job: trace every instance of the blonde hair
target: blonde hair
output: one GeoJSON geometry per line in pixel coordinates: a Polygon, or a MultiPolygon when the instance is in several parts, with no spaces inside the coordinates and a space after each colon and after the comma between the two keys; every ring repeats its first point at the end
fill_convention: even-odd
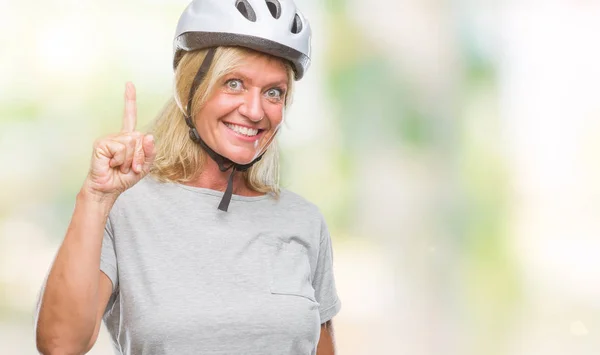
{"type": "MultiPolygon", "coordinates": [[[[159,181],[180,183],[189,182],[197,178],[202,171],[204,163],[210,157],[199,145],[190,139],[189,132],[183,113],[187,103],[190,89],[194,78],[207,53],[207,49],[190,52],[186,52],[182,57],[175,72],[175,80],[174,95],[168,101],[154,122],[150,132],[154,135],[157,155],[149,173],[159,181]]],[[[195,117],[210,96],[221,78],[242,65],[243,60],[249,56],[266,55],[252,50],[240,47],[218,47],[211,65],[203,81],[197,89],[192,102],[192,117],[195,117]]],[[[277,197],[280,193],[279,180],[279,153],[276,139],[274,139],[260,161],[243,173],[244,180],[250,189],[263,193],[271,193],[277,197]]],[[[284,64],[288,73],[288,88],[285,99],[284,107],[288,107],[291,103],[292,86],[294,78],[292,66],[288,62],[272,56],[284,64]]]]}

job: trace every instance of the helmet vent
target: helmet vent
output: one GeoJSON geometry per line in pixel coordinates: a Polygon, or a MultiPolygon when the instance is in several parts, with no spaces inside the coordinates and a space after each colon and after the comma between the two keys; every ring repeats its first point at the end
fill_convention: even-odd
{"type": "Polygon", "coordinates": [[[253,8],[252,7],[247,0],[237,0],[235,5],[238,11],[248,20],[252,22],[256,22],[256,15],[253,8]]]}
{"type": "Polygon", "coordinates": [[[266,3],[269,10],[271,14],[275,19],[279,19],[281,15],[281,6],[278,0],[266,0],[266,3]]]}
{"type": "Polygon", "coordinates": [[[301,32],[303,27],[302,25],[302,21],[298,14],[295,14],[295,16],[292,24],[291,31],[292,33],[297,34],[301,32]]]}

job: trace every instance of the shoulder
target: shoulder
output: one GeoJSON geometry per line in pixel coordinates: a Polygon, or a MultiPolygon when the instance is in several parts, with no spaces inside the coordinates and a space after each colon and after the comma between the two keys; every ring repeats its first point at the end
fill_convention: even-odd
{"type": "Polygon", "coordinates": [[[300,195],[287,189],[281,189],[281,191],[278,203],[284,207],[289,208],[300,211],[321,216],[320,208],[313,203],[307,199],[300,195]]]}
{"type": "Polygon", "coordinates": [[[319,224],[321,227],[326,229],[325,220],[323,215],[320,209],[317,205],[300,195],[287,189],[281,189],[280,196],[278,202],[279,208],[290,212],[299,217],[305,218],[319,224]]]}
{"type": "Polygon", "coordinates": [[[171,190],[176,191],[173,184],[160,182],[150,175],[147,175],[133,186],[122,193],[117,199],[113,207],[113,211],[124,210],[133,207],[149,207],[153,205],[152,202],[171,190]]]}

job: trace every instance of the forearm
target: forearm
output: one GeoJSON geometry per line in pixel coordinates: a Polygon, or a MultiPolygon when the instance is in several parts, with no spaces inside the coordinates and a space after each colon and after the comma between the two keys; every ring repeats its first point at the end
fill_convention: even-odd
{"type": "Polygon", "coordinates": [[[60,353],[77,353],[86,347],[95,328],[98,297],[98,279],[103,233],[108,214],[114,201],[97,198],[83,189],[77,196],[75,208],[72,219],[63,242],[58,252],[44,287],[38,313],[36,334],[38,349],[44,353],[54,353],[58,348],[60,353]]]}
{"type": "Polygon", "coordinates": [[[320,339],[318,344],[317,351],[317,355],[335,355],[335,346],[333,332],[333,325],[331,319],[325,323],[321,325],[320,339]]]}

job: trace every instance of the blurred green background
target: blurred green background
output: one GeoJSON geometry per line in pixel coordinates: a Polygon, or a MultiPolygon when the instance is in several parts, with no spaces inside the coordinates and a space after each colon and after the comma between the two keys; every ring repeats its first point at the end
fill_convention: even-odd
{"type": "MultiPolygon", "coordinates": [[[[376,354],[519,355],[597,354],[600,349],[600,112],[600,20],[600,0],[538,2],[540,1],[296,0],[313,28],[313,63],[306,77],[300,83],[279,142],[283,150],[283,185],[316,203],[323,210],[333,235],[335,272],[343,309],[334,321],[340,355],[376,354]]],[[[172,88],[171,43],[177,20],[187,0],[119,1],[52,0],[27,2],[0,0],[0,354],[34,354],[33,313],[36,297],[70,220],[76,194],[86,175],[94,139],[120,129],[125,81],[134,81],[138,91],[138,129],[147,128],[169,96],[172,88]]],[[[110,342],[104,331],[91,354],[111,354],[110,342]]]]}

